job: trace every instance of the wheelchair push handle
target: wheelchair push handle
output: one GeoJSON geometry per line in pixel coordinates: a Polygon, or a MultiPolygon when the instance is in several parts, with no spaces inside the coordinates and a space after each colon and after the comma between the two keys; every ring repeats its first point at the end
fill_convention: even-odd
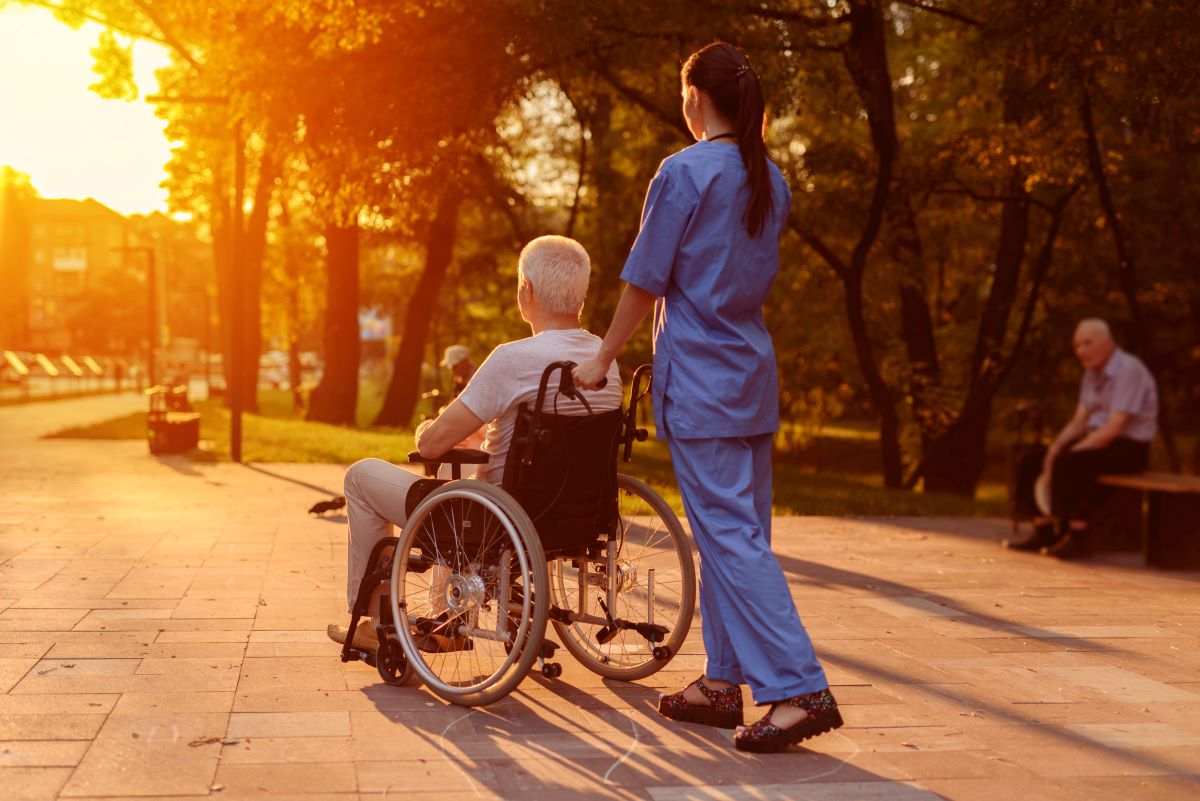
{"type": "MultiPolygon", "coordinates": [[[[569,398],[578,398],[579,388],[575,387],[573,376],[573,371],[577,364],[572,361],[564,361],[551,364],[547,371],[549,372],[556,368],[561,369],[559,385],[559,392],[569,398]]],[[[604,389],[607,385],[607,378],[603,377],[596,387],[597,390],[604,389]]]]}
{"type": "MultiPolygon", "coordinates": [[[[542,410],[552,376],[556,369],[560,373],[556,392],[570,399],[579,400],[590,411],[590,406],[574,383],[572,372],[576,365],[574,361],[561,361],[550,363],[543,372],[540,382],[535,407],[538,411],[542,410]]],[[[596,389],[603,389],[607,384],[607,378],[603,378],[596,389]]]]}
{"type": "Polygon", "coordinates": [[[652,379],[652,365],[641,365],[635,371],[633,376],[629,406],[623,424],[624,428],[621,437],[624,446],[622,457],[625,462],[631,461],[634,441],[645,442],[648,438],[648,430],[637,426],[637,411],[639,403],[650,391],[652,379]],[[646,386],[641,386],[644,377],[646,386]]]}

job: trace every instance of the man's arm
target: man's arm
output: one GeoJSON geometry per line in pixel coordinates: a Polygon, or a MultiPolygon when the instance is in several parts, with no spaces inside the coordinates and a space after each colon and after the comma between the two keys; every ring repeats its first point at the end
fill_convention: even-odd
{"type": "Polygon", "coordinates": [[[1043,472],[1047,473],[1051,471],[1053,461],[1069,442],[1083,435],[1086,431],[1088,411],[1081,403],[1070,421],[1063,427],[1047,450],[1043,464],[1043,472]]]}
{"type": "Polygon", "coordinates": [[[475,435],[486,423],[478,417],[460,400],[456,399],[434,420],[422,423],[417,429],[415,438],[418,452],[425,458],[434,458],[440,456],[458,445],[469,437],[475,435]]]}
{"type": "Polygon", "coordinates": [[[1104,448],[1123,433],[1132,415],[1127,412],[1110,412],[1106,422],[1095,430],[1087,434],[1072,447],[1070,451],[1077,451],[1104,448]]]}

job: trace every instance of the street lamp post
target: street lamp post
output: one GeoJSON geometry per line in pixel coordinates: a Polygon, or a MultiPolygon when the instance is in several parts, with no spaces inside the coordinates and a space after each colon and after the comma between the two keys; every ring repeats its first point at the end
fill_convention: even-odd
{"type": "Polygon", "coordinates": [[[206,283],[204,290],[204,324],[203,328],[204,340],[204,360],[203,371],[205,387],[205,398],[211,398],[211,386],[212,324],[212,295],[206,283]]]}
{"type": "Polygon", "coordinates": [[[242,462],[242,416],[244,399],[247,392],[255,392],[255,387],[244,387],[244,344],[245,294],[243,290],[243,266],[241,257],[244,251],[244,207],[245,157],[242,136],[242,122],[239,118],[235,124],[235,183],[233,203],[231,244],[233,248],[231,286],[232,301],[231,340],[231,425],[230,443],[232,460],[238,463],[242,462]]]}
{"type": "MultiPolygon", "coordinates": [[[[230,431],[230,451],[233,462],[242,462],[242,417],[246,393],[256,391],[254,386],[244,387],[243,352],[245,301],[243,286],[243,264],[245,162],[242,123],[240,116],[234,123],[235,182],[231,213],[231,234],[229,238],[231,275],[229,284],[230,302],[230,326],[231,336],[228,392],[231,424],[230,431]]],[[[226,96],[151,95],[146,97],[147,102],[162,103],[229,105],[231,99],[226,96]]]]}

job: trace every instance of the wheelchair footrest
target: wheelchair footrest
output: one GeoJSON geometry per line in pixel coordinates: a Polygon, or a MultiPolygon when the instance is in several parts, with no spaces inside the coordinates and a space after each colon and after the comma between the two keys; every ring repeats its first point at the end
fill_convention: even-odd
{"type": "Polygon", "coordinates": [[[671,631],[663,625],[646,623],[645,622],[634,625],[635,630],[649,641],[657,643],[663,642],[671,631]]]}
{"type": "Polygon", "coordinates": [[[372,651],[366,651],[354,648],[342,650],[340,657],[342,662],[361,661],[372,667],[376,667],[376,653],[372,651]]]}
{"type": "Polygon", "coordinates": [[[633,630],[650,642],[660,643],[669,635],[670,631],[667,627],[657,624],[652,624],[644,622],[633,622],[620,619],[615,619],[610,626],[605,626],[597,633],[596,638],[599,643],[604,644],[613,639],[619,630],[633,630]]]}

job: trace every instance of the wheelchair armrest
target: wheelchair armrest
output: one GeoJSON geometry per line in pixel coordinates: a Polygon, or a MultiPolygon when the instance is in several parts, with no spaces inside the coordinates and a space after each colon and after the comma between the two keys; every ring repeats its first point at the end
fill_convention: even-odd
{"type": "Polygon", "coordinates": [[[413,451],[408,454],[408,462],[416,464],[486,464],[490,459],[490,455],[482,450],[461,448],[454,448],[436,457],[423,457],[419,451],[413,451]]]}

